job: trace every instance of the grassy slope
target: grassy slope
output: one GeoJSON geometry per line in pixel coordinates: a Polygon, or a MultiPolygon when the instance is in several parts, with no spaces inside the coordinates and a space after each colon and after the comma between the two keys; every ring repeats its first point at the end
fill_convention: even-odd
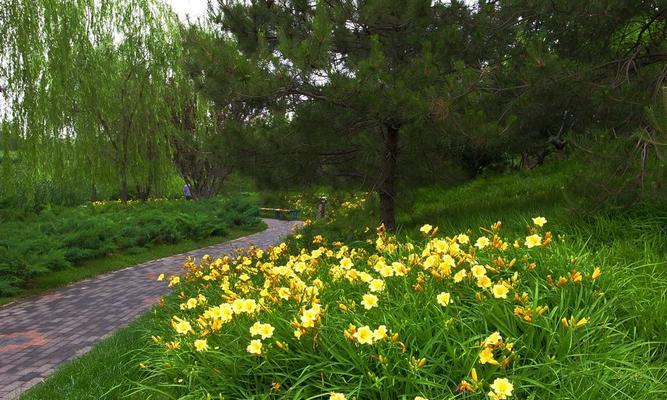
{"type": "Polygon", "coordinates": [[[85,261],[77,266],[40,275],[25,285],[25,289],[19,295],[10,297],[0,297],[0,306],[25,297],[34,296],[55,288],[65,286],[71,283],[90,278],[108,272],[132,266],[140,263],[213,245],[260,231],[267,227],[263,222],[254,227],[240,228],[230,228],[227,234],[223,236],[214,236],[199,240],[188,240],[173,244],[162,244],[130,254],[118,254],[108,257],[94,259],[85,261]]]}
{"type": "Polygon", "coordinates": [[[113,335],[92,349],[89,353],[58,370],[46,383],[40,384],[24,394],[20,399],[32,399],[36,400],[53,399],[75,399],[80,400],[91,399],[118,399],[131,389],[131,382],[139,379],[139,366],[133,359],[132,349],[141,348],[145,342],[145,336],[143,332],[152,320],[152,315],[149,314],[133,322],[129,326],[118,331],[113,335]]]}
{"type": "MultiPolygon", "coordinates": [[[[611,296],[631,300],[622,302],[614,301],[614,318],[627,321],[629,334],[638,340],[662,343],[651,346],[648,364],[642,364],[641,368],[655,385],[666,379],[664,337],[667,332],[667,269],[664,262],[667,239],[667,213],[654,209],[643,209],[630,215],[624,214],[583,217],[569,212],[561,188],[568,184],[572,171],[558,166],[506,176],[478,180],[456,188],[425,188],[417,191],[412,198],[403,202],[399,218],[405,234],[414,235],[414,229],[424,223],[438,225],[447,232],[469,229],[478,226],[486,226],[500,218],[510,226],[539,214],[548,217],[551,230],[558,234],[566,233],[567,245],[563,248],[567,253],[594,258],[615,282],[611,296]]],[[[133,350],[140,349],[147,339],[140,334],[150,323],[150,319],[143,319],[126,329],[122,330],[76,362],[63,368],[51,379],[29,392],[21,399],[63,398],[117,398],[131,386],[127,383],[138,376],[136,365],[141,361],[133,358],[133,350]]],[[[543,370],[554,372],[553,380],[561,378],[572,383],[579,378],[611,382],[617,379],[613,376],[584,378],[587,368],[593,368],[592,364],[573,362],[573,365],[544,366],[543,370]]],[[[629,339],[627,348],[613,349],[623,355],[637,354],[631,348],[633,339],[629,339]]],[[[606,371],[603,360],[598,358],[595,370],[602,374],[606,371]]],[[[562,389],[564,398],[578,391],[576,387],[562,389]]],[[[639,365],[630,363],[628,372],[639,365]]]]}

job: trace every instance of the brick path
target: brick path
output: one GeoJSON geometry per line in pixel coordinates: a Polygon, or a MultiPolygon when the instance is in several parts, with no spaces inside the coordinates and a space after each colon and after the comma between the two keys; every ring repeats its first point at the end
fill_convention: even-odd
{"type": "Polygon", "coordinates": [[[41,296],[10,304],[0,308],[0,400],[10,400],[48,376],[60,365],[90,350],[93,345],[151,308],[168,290],[166,284],[155,282],[160,273],[170,274],[180,273],[182,263],[187,256],[199,259],[204,255],[218,256],[249,244],[266,247],[279,242],[297,222],[264,219],[269,229],[256,234],[186,253],[151,261],[129,268],[109,273],[55,290],[41,296]]]}

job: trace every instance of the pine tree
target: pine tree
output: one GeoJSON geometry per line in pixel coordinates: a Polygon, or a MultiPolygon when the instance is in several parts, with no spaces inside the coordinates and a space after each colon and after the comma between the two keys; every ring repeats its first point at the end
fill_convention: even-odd
{"type": "MultiPolygon", "coordinates": [[[[429,158],[440,163],[455,146],[466,146],[468,129],[459,117],[477,121],[479,126],[485,123],[485,115],[468,107],[476,102],[475,89],[485,77],[483,63],[470,47],[471,37],[467,27],[472,13],[465,4],[455,1],[450,4],[421,0],[330,1],[295,1],[256,1],[250,2],[220,1],[218,12],[212,18],[219,34],[215,41],[190,43],[197,50],[190,69],[202,89],[222,110],[235,104],[248,110],[248,131],[242,140],[254,148],[246,147],[246,159],[253,159],[253,168],[270,167],[280,175],[293,181],[316,179],[329,182],[356,181],[379,194],[381,219],[388,229],[395,228],[395,205],[398,181],[427,170],[432,177],[433,171],[422,164],[429,158]],[[411,160],[413,165],[406,169],[401,160],[411,160]]],[[[259,175],[268,175],[265,168],[259,175]]]]}

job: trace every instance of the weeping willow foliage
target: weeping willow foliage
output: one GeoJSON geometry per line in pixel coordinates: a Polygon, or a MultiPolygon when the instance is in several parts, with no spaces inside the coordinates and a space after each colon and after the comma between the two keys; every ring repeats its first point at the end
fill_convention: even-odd
{"type": "Polygon", "coordinates": [[[34,204],[41,202],[76,202],[88,197],[117,196],[126,200],[129,194],[142,197],[161,192],[173,171],[170,139],[174,127],[169,124],[169,106],[165,100],[170,95],[170,82],[180,78],[181,42],[177,18],[167,6],[156,0],[0,0],[0,123],[2,158],[0,189],[3,200],[34,204]]]}

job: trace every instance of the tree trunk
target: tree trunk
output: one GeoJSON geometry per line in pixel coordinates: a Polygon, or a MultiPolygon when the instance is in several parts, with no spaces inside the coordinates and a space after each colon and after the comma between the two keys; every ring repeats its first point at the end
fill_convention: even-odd
{"type": "Polygon", "coordinates": [[[384,139],[384,152],[382,160],[381,182],[379,189],[380,204],[381,220],[387,230],[392,232],[396,229],[395,216],[395,205],[397,165],[399,128],[393,125],[387,125],[385,130],[386,136],[384,139]]]}
{"type": "Polygon", "coordinates": [[[120,199],[123,204],[126,204],[128,200],[128,184],[127,179],[128,178],[124,177],[121,182],[121,186],[120,199]]]}

